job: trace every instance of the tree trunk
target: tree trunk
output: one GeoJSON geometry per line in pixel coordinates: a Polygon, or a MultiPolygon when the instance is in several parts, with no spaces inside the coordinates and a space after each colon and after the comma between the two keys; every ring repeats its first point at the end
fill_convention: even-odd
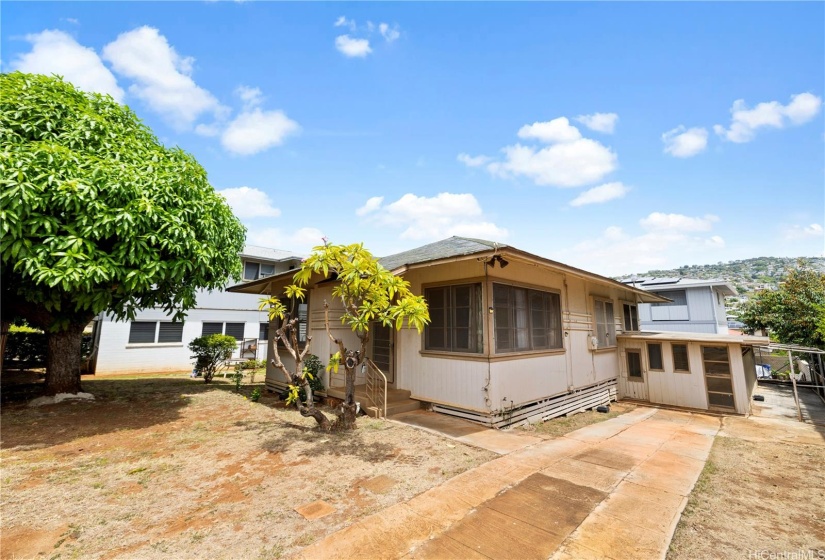
{"type": "Polygon", "coordinates": [[[2,337],[0,340],[0,372],[1,374],[4,363],[6,342],[11,323],[10,321],[2,321],[2,337]]]}
{"type": "Polygon", "coordinates": [[[85,324],[70,324],[67,330],[47,333],[46,377],[45,382],[45,395],[52,396],[61,393],[76,393],[81,392],[80,374],[81,360],[81,349],[82,337],[85,324]]]}
{"type": "Polygon", "coordinates": [[[339,428],[346,430],[356,429],[357,407],[354,397],[355,389],[355,368],[345,368],[346,374],[346,388],[345,401],[342,406],[343,415],[339,417],[340,424],[339,428]]]}

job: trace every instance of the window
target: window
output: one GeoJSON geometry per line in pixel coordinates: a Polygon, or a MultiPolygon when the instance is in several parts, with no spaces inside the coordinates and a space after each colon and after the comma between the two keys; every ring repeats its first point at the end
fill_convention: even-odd
{"type": "Polygon", "coordinates": [[[202,336],[207,336],[217,334],[223,334],[234,337],[237,340],[242,340],[244,337],[245,323],[233,323],[211,322],[204,322],[202,328],[202,336]]]}
{"type": "Polygon", "coordinates": [[[207,336],[215,334],[223,334],[223,323],[217,322],[204,322],[202,326],[202,336],[207,336]]]}
{"type": "Polygon", "coordinates": [[[272,264],[267,264],[245,261],[244,266],[244,280],[255,280],[273,275],[275,271],[275,266],[272,264]]]}
{"type": "Polygon", "coordinates": [[[244,337],[244,333],[245,323],[225,323],[225,329],[224,334],[228,336],[232,336],[237,340],[242,340],[244,337]]]}
{"type": "Polygon", "coordinates": [[[598,343],[598,347],[602,348],[615,346],[615,320],[612,302],[603,300],[594,300],[596,332],[598,343]]]}
{"type": "Polygon", "coordinates": [[[176,343],[182,342],[183,322],[156,322],[136,321],[131,323],[128,344],[176,343]]]}
{"type": "Polygon", "coordinates": [[[683,344],[671,344],[672,350],[674,366],[674,371],[682,373],[690,373],[688,355],[687,345],[683,344]]]}
{"type": "MultiPolygon", "coordinates": [[[[307,333],[308,305],[308,300],[303,302],[293,299],[284,297],[279,299],[285,307],[290,319],[297,317],[298,321],[298,333],[297,333],[299,345],[303,345],[306,343],[307,333]]],[[[274,328],[280,328],[281,320],[275,319],[274,328]]],[[[279,339],[278,343],[282,345],[282,343],[279,339]]],[[[261,323],[262,326],[267,323],[261,323]]],[[[267,328],[267,337],[268,335],[268,326],[267,328]]]]}
{"type": "Polygon", "coordinates": [[[702,346],[702,352],[709,406],[733,409],[735,408],[728,350],[727,346],[702,346]]]}
{"type": "Polygon", "coordinates": [[[664,371],[663,363],[662,348],[661,343],[647,343],[648,358],[649,370],[664,371]]]}
{"type": "Polygon", "coordinates": [[[662,291],[654,292],[658,295],[672,300],[672,302],[653,303],[652,306],[656,307],[671,306],[683,306],[687,305],[685,290],[670,290],[668,291],[662,291]]]}
{"type": "Polygon", "coordinates": [[[481,311],[482,303],[480,283],[463,285],[436,287],[425,289],[425,298],[428,304],[431,322],[425,327],[424,338],[424,350],[472,353],[480,353],[483,349],[481,311]]]}
{"type": "Polygon", "coordinates": [[[493,289],[495,328],[495,345],[496,353],[503,353],[517,351],[558,349],[563,347],[562,342],[560,299],[558,294],[554,293],[498,284],[494,284],[493,289]]]}
{"type": "Polygon", "coordinates": [[[636,305],[628,304],[623,304],[624,331],[639,331],[638,311],[636,305]]]}
{"type": "Polygon", "coordinates": [[[267,341],[269,337],[269,323],[265,322],[261,322],[259,326],[259,340],[267,341]]]}
{"type": "Polygon", "coordinates": [[[627,350],[626,354],[627,362],[628,379],[633,380],[642,380],[641,353],[639,350],[627,350]]]}

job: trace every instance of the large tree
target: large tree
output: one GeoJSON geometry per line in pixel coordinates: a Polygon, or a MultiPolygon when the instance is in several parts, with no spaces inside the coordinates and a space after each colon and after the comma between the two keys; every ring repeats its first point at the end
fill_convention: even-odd
{"type": "Polygon", "coordinates": [[[80,392],[80,350],[83,328],[100,312],[109,311],[119,318],[134,318],[137,310],[158,306],[181,320],[185,311],[195,305],[197,289],[222,289],[229,276],[240,276],[238,253],[244,245],[245,229],[208,182],[206,172],[191,155],[178,148],[165,148],[129,108],[118,104],[111,97],[82,92],[60,78],[18,73],[0,75],[0,210],[3,321],[19,317],[48,332],[46,395],[80,392]]]}
{"type": "Polygon", "coordinates": [[[789,270],[785,279],[776,291],[766,290],[760,292],[746,304],[740,315],[740,319],[746,326],[748,332],[765,329],[770,331],[771,337],[782,343],[795,344],[825,349],[825,274],[815,270],[802,259],[795,268],[789,270]]]}
{"type": "Polygon", "coordinates": [[[275,335],[295,361],[295,367],[292,372],[283,364],[277,351],[272,359],[273,365],[284,373],[290,388],[289,402],[294,402],[302,415],[314,417],[322,430],[339,429],[352,429],[356,427],[355,379],[357,370],[364,361],[370,337],[370,324],[377,322],[389,327],[401,329],[405,323],[421,331],[429,321],[428,309],[423,296],[416,296],[410,291],[408,282],[384,269],[373,255],[360,244],[336,245],[326,243],[315,248],[294,276],[294,283],[286,288],[284,294],[289,299],[303,299],[308,285],[314,275],[337,280],[331,294],[341,306],[341,321],[354,332],[358,340],[357,347],[348,349],[344,340],[333,334],[329,319],[329,302],[324,301],[326,334],[337,349],[331,358],[327,369],[344,367],[346,384],[345,399],[334,423],[330,423],[328,418],[314,406],[308,371],[303,366],[303,361],[309,350],[312,338],[308,335],[306,346],[301,350],[298,345],[298,319],[291,316],[277,294],[263,300],[262,308],[268,307],[270,318],[280,317],[282,324],[275,335]],[[306,397],[303,403],[298,398],[298,387],[304,388],[306,397]]]}

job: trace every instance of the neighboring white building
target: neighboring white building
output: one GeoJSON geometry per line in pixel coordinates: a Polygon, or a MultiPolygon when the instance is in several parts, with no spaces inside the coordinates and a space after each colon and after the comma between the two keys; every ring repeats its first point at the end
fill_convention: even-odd
{"type": "Polygon", "coordinates": [[[657,294],[672,301],[667,303],[639,304],[638,309],[641,331],[729,334],[725,298],[729,296],[734,296],[738,293],[731,284],[723,280],[710,280],[675,278],[658,278],[645,277],[621,280],[626,284],[657,294]]]}
{"type": "MultiPolygon", "coordinates": [[[[192,370],[193,362],[188,345],[194,338],[209,334],[223,334],[234,336],[240,344],[235,357],[266,359],[268,324],[267,312],[258,310],[260,296],[218,291],[211,292],[201,291],[197,297],[197,306],[187,312],[184,322],[173,322],[171,317],[160,308],[143,310],[137,314],[135,321],[115,321],[111,315],[103,313],[96,320],[97,354],[94,372],[100,374],[126,374],[187,371],[192,370]]],[[[299,268],[302,257],[294,253],[261,247],[247,246],[240,255],[243,266],[243,281],[253,281],[299,268]]]]}

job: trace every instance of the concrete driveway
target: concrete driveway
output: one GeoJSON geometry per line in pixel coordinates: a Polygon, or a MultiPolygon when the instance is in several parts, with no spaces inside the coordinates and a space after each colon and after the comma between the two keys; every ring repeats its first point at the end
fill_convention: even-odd
{"type": "Polygon", "coordinates": [[[629,413],[511,453],[466,472],[406,502],[385,509],[323,539],[302,551],[302,558],[352,558],[557,559],[611,558],[616,560],[663,558],[690,492],[702,470],[721,422],[719,418],[705,415],[640,407],[629,413]]]}

